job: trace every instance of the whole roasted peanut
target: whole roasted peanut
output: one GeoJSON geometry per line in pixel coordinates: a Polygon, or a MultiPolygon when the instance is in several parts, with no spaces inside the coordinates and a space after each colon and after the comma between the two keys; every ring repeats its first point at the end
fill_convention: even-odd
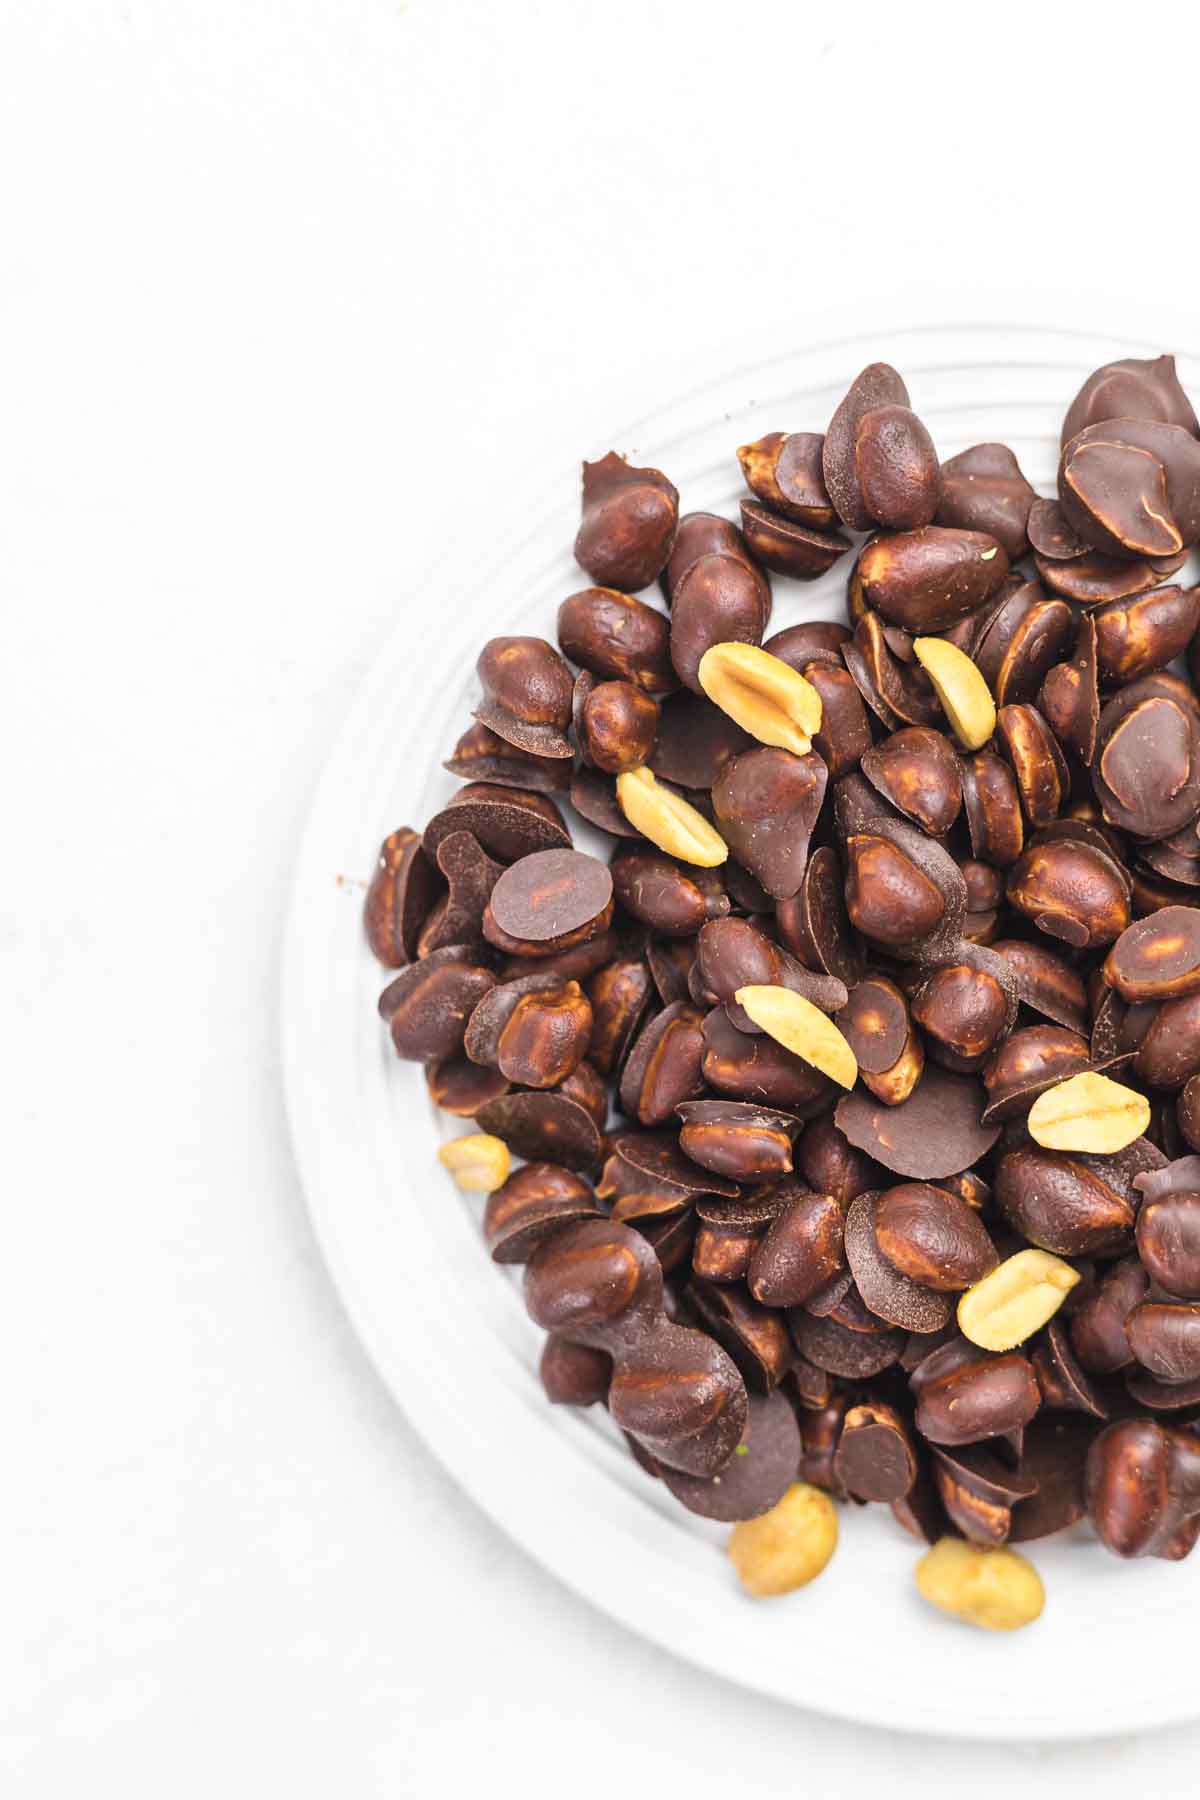
{"type": "Polygon", "coordinates": [[[1100,715],[1098,649],[1095,622],[1089,613],[1080,617],[1073,653],[1070,659],[1054,665],[1046,673],[1037,696],[1037,706],[1063,745],[1089,767],[1094,757],[1100,715]]]}
{"type": "Polygon", "coordinates": [[[888,621],[918,635],[939,632],[975,611],[996,593],[1008,573],[1008,559],[1000,545],[984,533],[931,526],[922,529],[881,536],[868,543],[861,552],[855,577],[865,603],[888,621]]]}
{"type": "Polygon", "coordinates": [[[1083,1037],[1061,1026],[1039,1024],[1019,1029],[1008,1036],[984,1066],[982,1078],[988,1097],[986,1115],[991,1121],[1019,1116],[1045,1090],[1086,1070],[1090,1061],[1089,1045],[1083,1037]]]}
{"type": "Polygon", "coordinates": [[[826,491],[822,469],[823,434],[808,432],[792,433],[772,432],[750,444],[739,447],[737,454],[746,483],[755,495],[768,506],[790,518],[820,530],[830,530],[837,526],[839,520],[826,491]]]}
{"type": "Polygon", "coordinates": [[[585,1346],[606,1351],[614,1360],[608,1402],[613,1422],[633,1435],[658,1460],[689,1473],[712,1476],[729,1460],[744,1432],[747,1412],[744,1382],[726,1353],[705,1334],[672,1324],[663,1313],[663,1273],[653,1250],[636,1231],[608,1220],[587,1220],[566,1226],[540,1246],[525,1269],[525,1303],[535,1323],[585,1346]]]}
{"type": "Polygon", "coordinates": [[[1072,1346],[1084,1369],[1093,1374],[1112,1374],[1128,1366],[1134,1359],[1126,1328],[1129,1317],[1147,1294],[1148,1276],[1135,1257],[1129,1257],[1116,1264],[1098,1285],[1086,1296],[1070,1318],[1069,1331],[1072,1346]]]}
{"type": "Polygon", "coordinates": [[[1040,1405],[1040,1393],[1031,1363],[1023,1356],[1015,1352],[1002,1355],[979,1356],[921,1384],[917,1392],[916,1428],[932,1444],[952,1446],[977,1442],[1018,1429],[1035,1415],[1040,1405]]]}
{"type": "Polygon", "coordinates": [[[1170,1090],[1180,1088],[1200,1071],[1200,993],[1191,993],[1180,998],[1163,1002],[1158,1008],[1139,1046],[1133,1067],[1135,1075],[1152,1087],[1170,1090]]]}
{"type": "Polygon", "coordinates": [[[861,756],[862,773],[880,794],[915,824],[933,836],[942,836],[951,829],[961,808],[962,792],[958,761],[948,740],[940,733],[927,727],[909,727],[893,733],[861,756]]]}
{"type": "Polygon", "coordinates": [[[817,754],[797,755],[781,748],[764,746],[739,755],[723,770],[712,790],[713,808],[722,837],[742,865],[749,870],[773,899],[789,899],[799,891],[807,868],[809,840],[820,813],[827,785],[827,769],[817,754]]]}
{"type": "Polygon", "coordinates": [[[706,1091],[701,1066],[704,1048],[702,1032],[703,1015],[691,1005],[680,1002],[666,1008],[646,1025],[634,1044],[622,1073],[619,1092],[622,1110],[641,1125],[650,1128],[671,1122],[678,1103],[696,1098],[706,1091]]]}
{"type": "Polygon", "coordinates": [[[389,1027],[396,1054],[406,1060],[436,1063],[458,1055],[462,1048],[467,1023],[477,1003],[497,985],[494,974],[470,960],[473,952],[466,946],[448,946],[404,969],[380,996],[379,1009],[389,1027]]]}
{"type": "Polygon", "coordinates": [[[1176,1103],[1178,1123],[1181,1134],[1191,1149],[1200,1151],[1200,1075],[1192,1077],[1186,1082],[1178,1096],[1176,1103]]]}
{"type": "Polygon", "coordinates": [[[921,1558],[916,1571],[917,1587],[923,1598],[939,1609],[983,1629],[1005,1631],[1018,1629],[1035,1621],[1043,1611],[1045,1596],[1040,1577],[1027,1559],[1008,1547],[984,1548],[953,1537],[943,1537],[921,1558]]]}
{"type": "Polygon", "coordinates": [[[1126,1419],[1113,1424],[1098,1436],[1089,1453],[1086,1478],[1089,1516],[1103,1544],[1122,1558],[1146,1555],[1174,1557],[1179,1533],[1200,1511],[1200,1446],[1194,1432],[1174,1429],[1146,1419],[1126,1419]]]}
{"type": "Polygon", "coordinates": [[[957,1195],[925,1183],[911,1182],[888,1188],[877,1203],[874,1219],[876,1239],[881,1252],[899,1272],[922,1285],[943,1292],[957,1292],[972,1286],[997,1265],[997,1253],[976,1212],[957,1195]]]}
{"type": "Polygon", "coordinates": [[[575,724],[581,750],[592,764],[608,773],[616,775],[644,764],[650,756],[654,743],[659,714],[657,702],[634,684],[623,680],[600,682],[585,693],[575,724]]]}
{"type": "Polygon", "coordinates": [[[587,990],[593,1013],[593,1027],[588,1056],[602,1075],[609,1075],[619,1066],[650,1000],[652,981],[648,965],[642,956],[628,956],[609,961],[591,977],[587,990]]]}
{"type": "Polygon", "coordinates": [[[1036,1248],[1027,1248],[1005,1259],[964,1292],[958,1304],[957,1319],[960,1330],[969,1341],[988,1351],[1005,1351],[1017,1348],[1046,1324],[1080,1280],[1078,1272],[1059,1258],[1036,1248]]]}
{"type": "Polygon", "coordinates": [[[386,968],[401,968],[415,958],[419,928],[433,905],[444,882],[434,862],[424,851],[418,833],[404,826],[384,839],[364,902],[364,929],[371,951],[386,968]]]}
{"type": "Polygon", "coordinates": [[[1005,869],[1018,861],[1024,844],[1024,826],[1018,791],[1010,768],[994,751],[984,750],[963,761],[960,770],[964,803],[970,834],[973,855],[985,863],[1005,869]]]}
{"type": "Polygon", "coordinates": [[[1015,989],[1006,964],[983,947],[971,946],[960,951],[959,958],[935,970],[911,996],[912,1017],[932,1042],[930,1049],[951,1067],[964,1072],[979,1068],[1016,1018],[1015,989]]]}
{"type": "Polygon", "coordinates": [[[983,677],[973,662],[957,647],[943,638],[917,637],[913,646],[916,659],[925,670],[961,747],[968,752],[978,751],[991,737],[996,723],[996,705],[983,677]]]}
{"type": "Polygon", "coordinates": [[[863,508],[875,522],[892,529],[911,529],[931,524],[942,498],[943,477],[931,436],[916,415],[905,405],[892,403],[873,408],[862,415],[853,441],[854,469],[863,508]]]}
{"type": "Polygon", "coordinates": [[[1200,1299],[1200,1160],[1187,1159],[1198,1163],[1191,1175],[1197,1187],[1166,1192],[1155,1198],[1153,1188],[1146,1189],[1147,1196],[1138,1214],[1136,1239],[1139,1256],[1144,1267],[1153,1280],[1168,1293],[1184,1299],[1200,1299]]]}
{"type": "Polygon", "coordinates": [[[508,1148],[501,1140],[487,1133],[477,1133],[460,1137],[442,1145],[438,1152],[438,1159],[453,1176],[456,1183],[464,1191],[490,1193],[506,1181],[510,1166],[508,1148]]]}
{"type": "Polygon", "coordinates": [[[1126,1331],[1135,1359],[1160,1382],[1170,1384],[1200,1380],[1200,1305],[1147,1299],[1134,1308],[1126,1322],[1126,1331]]]}
{"type": "Polygon", "coordinates": [[[792,1144],[799,1130],[799,1121],[787,1114],[748,1103],[724,1100],[699,1100],[680,1104],[676,1110],[683,1123],[679,1141],[683,1153],[706,1169],[736,1181],[749,1180],[766,1181],[792,1172],[792,1144]]]}
{"type": "Polygon", "coordinates": [[[997,740],[1014,773],[1026,817],[1031,827],[1038,828],[1057,818],[1069,796],[1070,774],[1060,746],[1041,714],[1032,705],[1010,705],[1001,708],[996,718],[997,740]]]}
{"type": "Polygon", "coordinates": [[[570,757],[572,751],[565,732],[571,716],[572,683],[569,671],[559,653],[543,639],[532,637],[500,637],[489,640],[475,665],[484,694],[474,716],[505,741],[525,751],[547,757],[570,757]]]}
{"type": "MultiPolygon", "coordinates": [[[[505,1264],[526,1262],[540,1243],[563,1225],[574,1220],[601,1215],[590,1186],[581,1176],[559,1165],[546,1162],[530,1162],[508,1175],[490,1192],[482,1223],[483,1235],[494,1262],[505,1264]]],[[[497,1165],[507,1169],[507,1147],[502,1158],[497,1157],[497,1165]]]]}
{"type": "Polygon", "coordinates": [[[584,464],[582,520],[575,542],[575,558],[594,581],[603,586],[630,591],[644,588],[657,578],[667,561],[675,537],[679,511],[678,492],[660,470],[634,468],[613,451],[598,461],[584,464]]]}
{"type": "Polygon", "coordinates": [[[770,1597],[794,1591],[815,1579],[827,1565],[836,1549],[838,1533],[837,1515],[829,1495],[806,1483],[795,1483],[770,1512],[734,1526],[727,1549],[745,1591],[756,1597],[770,1597]]]}
{"type": "Polygon", "coordinates": [[[1104,979],[1129,1002],[1171,999],[1200,990],[1200,909],[1183,906],[1166,907],[1130,925],[1112,947],[1104,963],[1104,979]]]}
{"type": "MultiPolygon", "coordinates": [[[[930,939],[944,923],[947,899],[937,881],[915,859],[909,849],[874,831],[864,831],[847,839],[846,904],[851,921],[865,936],[893,953],[904,953],[930,939]]],[[[965,885],[963,911],[965,916],[965,885]]]]}
{"type": "Polygon", "coordinates": [[[1158,588],[1147,594],[1106,604],[1092,614],[1097,636],[1097,653],[1101,674],[1110,683],[1126,683],[1168,666],[1190,643],[1200,622],[1200,589],[1175,587],[1158,588]]]}
{"type": "Polygon", "coordinates": [[[659,782],[648,768],[641,767],[621,773],[617,778],[617,796],[622,812],[639,831],[666,854],[701,867],[716,867],[726,860],[728,848],[722,837],[690,803],[659,782]]]}
{"type": "Polygon", "coordinates": [[[496,1046],[496,1065],[509,1081],[528,1087],[547,1088],[559,1085],[575,1068],[587,1052],[592,1030],[592,1008],[577,981],[561,983],[551,989],[523,994],[500,1029],[496,1046]]]}
{"type": "Polygon", "coordinates": [[[593,587],[570,596],[559,608],[556,630],[562,655],[600,680],[628,680],[646,693],[660,699],[679,685],[669,654],[670,625],[667,617],[642,601],[611,588],[593,587]]]}
{"type": "Polygon", "coordinates": [[[884,1402],[872,1401],[848,1408],[833,1460],[834,1475],[851,1498],[890,1504],[904,1498],[914,1486],[918,1471],[916,1453],[906,1424],[894,1408],[884,1402]]]}
{"type": "Polygon", "coordinates": [[[833,1195],[797,1189],[797,1195],[775,1218],[755,1246],[749,1265],[748,1282],[751,1294],[762,1305],[774,1307],[800,1306],[836,1275],[843,1266],[843,1210],[833,1195]]]}
{"type": "Polygon", "coordinates": [[[1135,1214],[1128,1199],[1086,1165],[1062,1153],[1038,1149],[1010,1151],[1001,1157],[995,1173],[993,1193],[1002,1215],[1032,1244],[1062,1257],[1123,1248],[1130,1240],[1135,1214]]]}
{"type": "Polygon", "coordinates": [[[701,659],[698,671],[699,683],[709,699],[759,742],[789,750],[800,756],[807,755],[821,723],[821,697],[806,679],[787,663],[752,644],[734,642],[714,644],[701,659]]]}
{"type": "Polygon", "coordinates": [[[539,1375],[546,1397],[551,1403],[581,1407],[605,1403],[611,1374],[611,1359],[602,1351],[573,1343],[552,1333],[547,1339],[539,1364],[539,1375]]]}
{"type": "Polygon", "coordinates": [[[1027,522],[1036,494],[1023,475],[1011,449],[999,443],[983,443],[962,452],[942,464],[943,490],[935,517],[937,524],[983,532],[998,540],[1013,563],[1028,551],[1027,522]]]}
{"type": "Polygon", "coordinates": [[[1008,879],[1007,891],[1010,902],[1044,932],[1077,948],[1095,948],[1114,942],[1130,923],[1130,896],[1121,870],[1105,853],[1083,843],[1060,838],[1032,846],[1018,859],[1008,879]]]}
{"type": "Polygon", "coordinates": [[[855,451],[861,424],[867,414],[881,407],[908,408],[909,396],[903,380],[895,369],[883,362],[868,366],[856,377],[832,418],[822,446],[822,468],[826,487],[839,518],[853,530],[867,531],[876,521],[866,504],[860,486],[855,451]]]}
{"type": "Polygon", "coordinates": [[[845,985],[831,977],[812,973],[748,920],[733,917],[708,922],[698,934],[691,983],[694,996],[706,1003],[725,1003],[732,1021],[740,1030],[753,1034],[759,1029],[738,1006],[735,998],[738,988],[749,985],[770,985],[788,988],[808,998],[824,1012],[835,1012],[847,1002],[845,985]]]}
{"type": "Polygon", "coordinates": [[[1150,1123],[1151,1111],[1149,1103],[1140,1093],[1093,1071],[1083,1071],[1047,1089],[1033,1102],[1026,1125],[1032,1140],[1046,1148],[1063,1151],[1085,1151],[1095,1155],[1113,1154],[1143,1135],[1150,1123]]]}

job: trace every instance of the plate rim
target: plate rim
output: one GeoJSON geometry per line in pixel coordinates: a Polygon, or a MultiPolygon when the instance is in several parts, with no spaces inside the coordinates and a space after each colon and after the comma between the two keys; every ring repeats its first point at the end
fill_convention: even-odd
{"type": "MultiPolygon", "coordinates": [[[[805,1710],[876,1727],[967,1741],[1093,1739],[1200,1717],[1200,1693],[1191,1703],[1181,1694],[1123,1711],[1120,1695],[1107,1699],[1105,1716],[999,1721],[894,1712],[882,1714],[836,1688],[799,1697],[786,1679],[772,1680],[769,1667],[745,1671],[704,1632],[678,1637],[674,1612],[629,1605],[622,1590],[603,1579],[603,1559],[579,1555],[557,1525],[556,1512],[579,1482],[578,1456],[549,1432],[538,1481],[516,1491],[479,1469],[470,1435],[445,1430],[456,1403],[431,1370],[427,1388],[396,1378],[393,1332],[384,1326],[337,1229],[339,1196],[346,1179],[329,1164],[337,1130],[313,1104],[304,1011],[312,971],[310,936],[317,928],[312,899],[314,877],[331,884],[331,870],[322,846],[330,807],[354,765],[354,743],[376,707],[383,672],[410,631],[401,617],[377,648],[324,759],[305,818],[289,886],[280,957],[280,1040],[285,1112],[307,1213],[340,1304],[390,1397],[464,1492],[530,1556],[576,1594],[662,1649],[737,1685],[805,1710]]],[[[991,287],[985,312],[972,314],[973,299],[960,293],[952,303],[924,288],[888,301],[890,323],[880,325],[880,301],[809,312],[802,321],[757,338],[753,362],[736,359],[731,342],[686,359],[717,373],[682,395],[666,375],[667,397],[606,439],[631,446],[642,434],[711,393],[800,355],[831,356],[837,347],[913,334],[1031,332],[1093,341],[1110,340],[1125,354],[1171,342],[1186,346],[1190,332],[1167,308],[1138,306],[1135,330],[1111,320],[1106,304],[1102,326],[1079,329],[1073,322],[1092,308],[1077,296],[1009,294],[1005,318],[993,323],[998,291],[991,287]],[[816,335],[837,321],[833,336],[816,335]]],[[[562,505],[546,506],[546,495],[561,486],[561,458],[546,457],[525,473],[510,516],[534,521],[531,528],[497,538],[497,566],[535,538],[562,505]]],[[[450,553],[432,560],[423,578],[432,579],[455,559],[450,553]]],[[[353,1158],[371,1170],[368,1145],[353,1145],[353,1158]]],[[[507,495],[498,489],[488,503],[498,515],[507,495]]],[[[336,1162],[342,1165],[349,1147],[338,1137],[336,1162]]]]}

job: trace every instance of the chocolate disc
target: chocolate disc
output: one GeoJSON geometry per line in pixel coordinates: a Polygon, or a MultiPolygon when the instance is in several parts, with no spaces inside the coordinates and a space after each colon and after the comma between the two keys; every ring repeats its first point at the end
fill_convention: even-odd
{"type": "Polygon", "coordinates": [[[504,862],[513,862],[526,855],[555,847],[570,848],[570,838],[558,809],[546,795],[496,784],[472,783],[465,787],[427,824],[421,841],[428,857],[435,856],[442,839],[454,831],[469,831],[487,852],[504,862]]]}
{"type": "Polygon", "coordinates": [[[979,1080],[952,1074],[929,1066],[911,1097],[891,1108],[858,1088],[837,1103],[835,1123],[851,1143],[894,1172],[917,1180],[933,1180],[968,1170],[993,1147],[1000,1135],[1000,1126],[983,1127],[981,1120],[986,1094],[979,1080]]]}
{"type": "Polygon", "coordinates": [[[799,1428],[792,1407],[780,1392],[764,1397],[750,1395],[745,1435],[731,1458],[716,1475],[706,1478],[688,1475],[659,1464],[656,1469],[673,1495],[692,1513],[727,1524],[759,1516],[773,1507],[797,1478],[801,1448],[799,1428]]]}
{"type": "Polygon", "coordinates": [[[868,1379],[897,1363],[906,1342],[904,1330],[891,1328],[875,1334],[850,1330],[830,1318],[816,1317],[807,1308],[789,1310],[788,1321],[794,1343],[799,1353],[810,1362],[832,1374],[847,1379],[868,1379]]]}
{"type": "Polygon", "coordinates": [[[553,1091],[518,1091],[489,1102],[474,1114],[480,1130],[498,1136],[519,1156],[527,1160],[557,1162],[573,1170],[587,1173],[600,1167],[604,1146],[594,1119],[581,1104],[553,1091]]]}
{"type": "Polygon", "coordinates": [[[654,746],[648,761],[651,769],[661,779],[691,790],[711,788],[727,764],[737,755],[753,747],[753,739],[708,698],[684,690],[662,703],[654,746]]]}
{"type": "Polygon", "coordinates": [[[643,1131],[621,1134],[613,1144],[614,1151],[627,1163],[644,1174],[696,1194],[712,1194],[738,1200],[742,1190],[738,1185],[701,1168],[681,1151],[675,1132],[643,1131]]]}
{"type": "Polygon", "coordinates": [[[491,893],[491,913],[497,925],[512,938],[530,942],[545,942],[584,927],[602,913],[612,898],[612,878],[610,870],[596,858],[574,850],[552,849],[526,856],[503,872],[491,893]]]}
{"type": "Polygon", "coordinates": [[[949,1323],[954,1311],[954,1295],[925,1288],[897,1270],[879,1250],[873,1221],[880,1194],[869,1193],[859,1196],[850,1207],[845,1220],[845,1253],[860,1295],[871,1312],[893,1327],[924,1334],[940,1331],[949,1323]]]}

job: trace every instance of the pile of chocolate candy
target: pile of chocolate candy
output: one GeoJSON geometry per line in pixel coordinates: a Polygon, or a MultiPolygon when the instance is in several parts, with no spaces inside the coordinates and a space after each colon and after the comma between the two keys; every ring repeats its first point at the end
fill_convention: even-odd
{"type": "Polygon", "coordinates": [[[749,1592],[780,1593],[813,1579],[837,1543],[834,1501],[881,1502],[931,1547],[917,1570],[922,1594],[974,1623],[1011,1629],[1042,1609],[1037,1573],[1011,1548],[1087,1519],[1111,1552],[1182,1559],[1200,1533],[1200,589],[1169,583],[1200,536],[1200,428],[1169,357],[1112,363],[1089,377],[1066,411],[1056,499],[1038,498],[1005,445],[981,444],[942,464],[897,372],[877,363],[856,378],[823,434],[773,432],[737,452],[749,490],[739,520],[685,513],[668,477],[610,454],[585,468],[576,558],[592,583],[561,603],[557,639],[493,638],[479,656],[480,704],[445,766],[466,784],[425,827],[388,836],[366,899],[367,940],[393,977],[379,1004],[398,1056],[422,1064],[432,1099],[475,1127],[440,1153],[462,1187],[487,1193],[482,1232],[496,1262],[525,1264],[525,1306],[547,1335],[540,1376],[553,1403],[605,1406],[639,1464],[696,1514],[736,1524],[729,1550],[749,1592]],[[852,555],[844,621],[771,626],[774,576],[810,580],[852,555]],[[610,841],[604,858],[573,848],[566,806],[610,841]],[[666,608],[638,595],[659,582],[666,608]]]}

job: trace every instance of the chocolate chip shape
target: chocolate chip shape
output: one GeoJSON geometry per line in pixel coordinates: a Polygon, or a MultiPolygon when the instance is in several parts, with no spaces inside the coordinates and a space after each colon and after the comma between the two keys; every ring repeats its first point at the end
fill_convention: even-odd
{"type": "Polygon", "coordinates": [[[603,1141],[594,1120],[583,1105],[554,1091],[516,1091],[489,1102],[474,1115],[481,1130],[499,1137],[519,1156],[527,1160],[557,1162],[576,1172],[589,1173],[599,1168],[603,1153],[603,1141]]]}
{"type": "Polygon", "coordinates": [[[893,1067],[907,1042],[910,1028],[909,1011],[903,995],[891,980],[879,975],[868,975],[851,990],[846,1007],[837,1015],[836,1022],[853,1050],[860,1069],[870,1074],[882,1074],[893,1067]]]}
{"type": "Polygon", "coordinates": [[[1060,1318],[1053,1318],[1032,1348],[1031,1359],[1042,1394],[1043,1406],[1049,1409],[1085,1413],[1098,1420],[1108,1419],[1111,1409],[1103,1393],[1081,1366],[1071,1345],[1066,1326],[1060,1318]]]}
{"type": "Polygon", "coordinates": [[[794,1352],[782,1313],[759,1305],[740,1283],[717,1285],[695,1276],[686,1289],[686,1297],[709,1335],[721,1345],[736,1364],[750,1393],[768,1394],[775,1389],[791,1367],[794,1352]]]}
{"type": "Polygon", "coordinates": [[[1167,557],[1122,559],[1093,550],[1067,561],[1056,561],[1038,554],[1033,558],[1040,580],[1054,593],[1085,608],[1134,597],[1153,589],[1182,566],[1186,552],[1167,557]]]}
{"type": "Polygon", "coordinates": [[[1074,632],[1074,616],[1068,604],[1061,598],[1047,598],[1038,581],[1029,581],[1004,594],[986,622],[971,653],[999,706],[1033,700],[1048,670],[1066,654],[1074,632]]]}
{"type": "Polygon", "coordinates": [[[850,548],[850,541],[839,532],[821,530],[792,519],[756,501],[743,500],[740,505],[742,531],[756,560],[770,570],[798,580],[815,579],[827,572],[850,548]]]}
{"type": "Polygon", "coordinates": [[[576,1173],[549,1163],[526,1163],[488,1196],[482,1223],[484,1237],[493,1260],[500,1264],[518,1264],[526,1262],[540,1243],[564,1224],[583,1218],[604,1216],[587,1183],[576,1173]]]}
{"type": "Polygon", "coordinates": [[[1156,840],[1171,836],[1200,815],[1200,722],[1190,690],[1161,672],[1145,677],[1121,689],[1104,707],[1100,715],[1097,759],[1093,768],[1093,785],[1107,821],[1138,838],[1156,840]]]}
{"type": "Polygon", "coordinates": [[[1200,433],[1196,415],[1178,378],[1173,354],[1150,359],[1129,358],[1112,361],[1090,373],[1065,413],[1060,444],[1065,447],[1081,430],[1111,420],[1128,418],[1157,421],[1176,425],[1195,435],[1200,433]]]}
{"type": "Polygon", "coordinates": [[[1100,712],[1097,628],[1089,613],[1080,617],[1073,654],[1070,660],[1053,666],[1045,676],[1038,697],[1038,708],[1064,747],[1073,751],[1089,767],[1095,754],[1100,712]]]}
{"type": "Polygon", "coordinates": [[[762,747],[739,756],[723,771],[711,793],[718,828],[737,858],[775,899],[793,897],[801,887],[807,862],[809,841],[821,809],[827,782],[827,767],[815,752],[801,757],[775,747],[762,747]]]}
{"type": "Polygon", "coordinates": [[[835,1113],[836,1124],[850,1142],[893,1172],[917,1180],[927,1181],[958,1174],[973,1167],[998,1141],[1000,1126],[985,1126],[980,1122],[985,1098],[983,1086],[975,1077],[958,1076],[929,1066],[910,1098],[891,1108],[858,1089],[839,1100],[835,1113]]]}
{"type": "Polygon", "coordinates": [[[1013,1543],[1037,1541],[1079,1522],[1086,1515],[1085,1474],[1087,1455],[1099,1427],[1086,1419],[1037,1417],[1026,1428],[1020,1464],[1021,1472],[1037,1483],[1036,1493],[1014,1505],[1009,1541],[1013,1543]]]}
{"type": "Polygon", "coordinates": [[[750,749],[755,741],[707,697],[684,690],[668,698],[661,707],[656,738],[648,764],[659,778],[690,790],[711,789],[727,765],[738,755],[750,749]]]}
{"type": "Polygon", "coordinates": [[[850,1496],[864,1502],[894,1503],[903,1499],[915,1484],[918,1470],[915,1450],[904,1422],[892,1407],[884,1403],[867,1401],[848,1408],[832,1464],[835,1475],[850,1496]]]}
{"type": "Polygon", "coordinates": [[[437,864],[447,884],[447,892],[429,911],[418,941],[419,955],[424,956],[448,944],[470,942],[480,937],[484,911],[493,888],[503,872],[502,865],[492,860],[470,833],[465,831],[449,833],[437,847],[437,864]]]}
{"type": "Polygon", "coordinates": [[[673,1496],[690,1512],[725,1524],[760,1516],[774,1506],[796,1479],[801,1449],[800,1431],[792,1407],[783,1395],[777,1392],[766,1396],[749,1395],[746,1431],[732,1457],[716,1475],[707,1478],[685,1474],[660,1464],[658,1471],[673,1496]]]}
{"type": "Polygon", "coordinates": [[[861,772],[881,794],[907,818],[933,836],[944,836],[953,825],[961,807],[962,793],[958,759],[948,739],[940,732],[921,725],[895,732],[861,757],[861,772]]]}
{"type": "Polygon", "coordinates": [[[949,1519],[969,1541],[987,1546],[1003,1543],[1009,1538],[1014,1504],[1037,1493],[1037,1480],[1022,1471],[1009,1469],[986,1445],[967,1444],[952,1448],[940,1448],[934,1451],[933,1472],[936,1487],[949,1519]]]}
{"type": "Polygon", "coordinates": [[[453,831],[469,831],[489,854],[508,864],[527,855],[552,848],[570,849],[570,837],[557,807],[543,794],[496,784],[473,783],[463,787],[426,827],[421,840],[427,856],[434,857],[442,840],[453,831]]]}
{"type": "Polygon", "coordinates": [[[871,1334],[849,1330],[832,1319],[813,1316],[808,1310],[793,1309],[786,1315],[795,1347],[806,1360],[842,1379],[863,1380],[876,1375],[897,1363],[906,1342],[905,1331],[894,1328],[871,1334]]]}
{"type": "Polygon", "coordinates": [[[484,1105],[508,1092],[511,1084],[498,1070],[477,1065],[464,1056],[457,1056],[426,1066],[425,1075],[431,1101],[442,1110],[456,1117],[473,1118],[484,1105]]]}
{"type": "Polygon", "coordinates": [[[921,1286],[896,1270],[879,1249],[874,1223],[879,1193],[868,1193],[857,1197],[848,1211],[845,1224],[845,1253],[858,1290],[869,1309],[888,1324],[905,1330],[928,1334],[943,1329],[953,1316],[953,1301],[950,1296],[921,1286]]]}
{"type": "Polygon", "coordinates": [[[1053,562],[1070,561],[1088,554],[1088,546],[1078,535],[1066,517],[1057,499],[1036,498],[1031,506],[1027,522],[1027,534],[1034,554],[1053,562]]]}

